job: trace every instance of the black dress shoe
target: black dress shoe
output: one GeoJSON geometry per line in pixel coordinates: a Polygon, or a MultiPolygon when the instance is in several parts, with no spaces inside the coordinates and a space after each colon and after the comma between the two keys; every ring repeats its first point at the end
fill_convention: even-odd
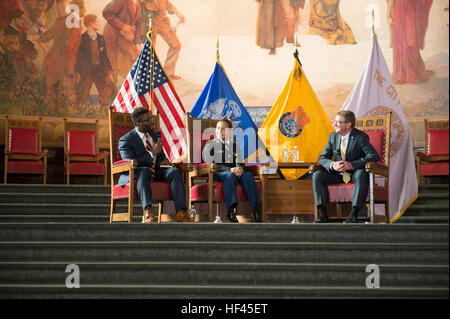
{"type": "Polygon", "coordinates": [[[356,217],[350,217],[350,216],[343,222],[344,224],[357,223],[357,221],[356,217]]]}
{"type": "Polygon", "coordinates": [[[353,223],[357,223],[358,209],[355,207],[353,207],[351,212],[350,213],[348,217],[343,223],[346,224],[353,223]]]}
{"type": "Polygon", "coordinates": [[[229,222],[234,223],[239,223],[237,219],[236,215],[234,211],[234,207],[233,209],[229,209],[227,212],[227,218],[229,222]]]}
{"type": "Polygon", "coordinates": [[[316,223],[328,223],[331,221],[326,217],[319,218],[321,217],[318,218],[318,219],[313,222],[316,223]]]}
{"type": "Polygon", "coordinates": [[[261,207],[258,205],[257,207],[253,208],[252,215],[253,222],[258,223],[260,223],[262,221],[261,218],[261,207]]]}

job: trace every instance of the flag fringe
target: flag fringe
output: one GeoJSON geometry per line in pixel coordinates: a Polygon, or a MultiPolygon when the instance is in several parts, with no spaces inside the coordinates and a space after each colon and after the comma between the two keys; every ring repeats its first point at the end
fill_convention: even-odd
{"type": "Polygon", "coordinates": [[[413,202],[417,200],[418,196],[418,194],[416,194],[405,206],[398,214],[391,219],[390,218],[390,223],[393,223],[401,217],[412,204],[413,202]]]}

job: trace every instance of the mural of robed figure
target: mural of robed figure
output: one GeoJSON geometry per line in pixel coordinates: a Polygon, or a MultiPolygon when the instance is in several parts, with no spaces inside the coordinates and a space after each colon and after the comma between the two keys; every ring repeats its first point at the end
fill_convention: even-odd
{"type": "MultiPolygon", "coordinates": [[[[164,65],[164,68],[168,76],[172,80],[179,80],[181,76],[175,75],[175,67],[178,60],[181,49],[181,43],[176,33],[176,27],[171,27],[169,18],[166,14],[175,14],[179,19],[179,23],[183,24],[185,22],[185,18],[177,8],[168,0],[140,0],[146,14],[150,13],[152,17],[152,28],[153,32],[152,37],[152,42],[155,47],[157,37],[159,34],[169,47],[164,65]]],[[[143,19],[142,34],[143,32],[144,37],[149,29],[148,19],[146,15],[143,19]]]]}
{"type": "Polygon", "coordinates": [[[117,76],[120,75],[125,78],[139,55],[142,44],[140,37],[141,7],[138,0],[113,0],[103,9],[103,16],[107,22],[104,28],[103,36],[104,36],[109,59],[114,72],[113,77],[116,82],[117,76]]]}
{"type": "Polygon", "coordinates": [[[427,82],[434,72],[425,68],[425,64],[419,51],[425,48],[425,37],[428,26],[429,19],[429,15],[433,0],[387,0],[388,4],[388,23],[391,29],[391,37],[394,59],[394,67],[392,77],[395,84],[403,84],[407,83],[416,84],[427,82]]]}
{"type": "MultiPolygon", "coordinates": [[[[51,93],[55,85],[64,88],[64,93],[71,99],[76,98],[75,87],[77,83],[77,78],[75,72],[76,57],[79,45],[81,41],[81,27],[67,27],[68,14],[57,19],[51,29],[43,34],[39,39],[41,42],[46,43],[53,40],[53,46],[45,57],[43,62],[42,73],[46,76],[47,88],[47,92],[51,93]]],[[[71,4],[78,6],[80,18],[84,16],[85,12],[85,5],[84,0],[72,0],[71,4]]]]}
{"type": "Polygon", "coordinates": [[[269,49],[269,54],[272,55],[276,54],[276,48],[283,46],[285,39],[287,43],[294,43],[294,36],[298,22],[298,12],[299,8],[304,8],[305,0],[256,0],[258,3],[258,11],[256,31],[256,43],[260,48],[269,49]]]}

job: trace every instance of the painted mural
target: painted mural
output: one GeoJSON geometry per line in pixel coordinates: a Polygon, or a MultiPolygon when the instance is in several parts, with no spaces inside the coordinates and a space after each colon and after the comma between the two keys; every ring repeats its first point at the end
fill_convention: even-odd
{"type": "Polygon", "coordinates": [[[156,50],[186,109],[191,109],[212,72],[216,57],[216,45],[219,40],[220,59],[238,95],[259,126],[280,93],[293,66],[293,54],[296,37],[303,67],[321,103],[330,118],[339,110],[360,75],[368,58],[372,25],[391,71],[406,115],[410,121],[416,140],[420,141],[420,130],[413,130],[425,118],[448,118],[449,98],[448,87],[449,79],[448,0],[137,0],[1,0],[0,5],[0,114],[29,115],[33,116],[107,119],[108,108],[143,46],[151,19],[156,50]]]}

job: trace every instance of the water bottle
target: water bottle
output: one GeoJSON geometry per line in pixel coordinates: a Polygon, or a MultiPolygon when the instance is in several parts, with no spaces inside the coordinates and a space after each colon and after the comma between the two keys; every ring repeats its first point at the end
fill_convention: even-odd
{"type": "Polygon", "coordinates": [[[294,150],[292,152],[292,156],[291,154],[293,162],[299,162],[299,158],[300,156],[299,151],[297,146],[294,146],[294,150]]]}
{"type": "Polygon", "coordinates": [[[299,220],[297,216],[293,216],[291,223],[292,224],[300,224],[299,220]]]}
{"type": "Polygon", "coordinates": [[[197,210],[195,208],[193,204],[191,208],[189,211],[189,216],[191,220],[195,222],[197,214],[197,210]]]}
{"type": "Polygon", "coordinates": [[[283,147],[282,156],[282,162],[286,162],[285,163],[289,161],[289,152],[286,146],[283,147]]]}

